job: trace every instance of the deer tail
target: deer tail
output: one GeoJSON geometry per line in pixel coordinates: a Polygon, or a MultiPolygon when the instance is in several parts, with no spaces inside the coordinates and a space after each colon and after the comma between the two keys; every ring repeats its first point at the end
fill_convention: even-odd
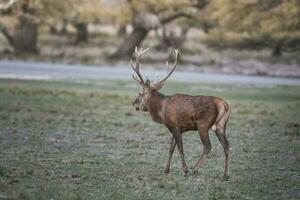
{"type": "Polygon", "coordinates": [[[218,123],[222,118],[223,117],[225,113],[229,111],[229,107],[227,103],[224,101],[219,102],[217,103],[218,115],[214,123],[211,128],[214,131],[216,131],[218,123]]]}

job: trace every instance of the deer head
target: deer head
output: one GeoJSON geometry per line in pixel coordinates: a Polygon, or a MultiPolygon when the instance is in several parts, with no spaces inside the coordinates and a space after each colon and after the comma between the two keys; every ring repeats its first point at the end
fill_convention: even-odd
{"type": "MultiPolygon", "coordinates": [[[[147,77],[145,82],[140,72],[139,67],[140,58],[147,50],[148,52],[149,48],[143,50],[143,49],[138,50],[136,46],[135,51],[136,62],[135,67],[131,58],[131,66],[135,74],[132,75],[133,79],[137,81],[142,87],[142,90],[138,93],[137,97],[133,100],[132,104],[138,112],[138,110],[145,111],[143,112],[149,111],[149,103],[150,99],[153,94],[154,93],[162,88],[165,82],[175,70],[177,65],[179,54],[179,52],[176,48],[175,53],[175,61],[172,68],[164,78],[152,84],[148,78],[147,77]]],[[[167,61],[167,70],[169,67],[169,65],[167,61]]]]}

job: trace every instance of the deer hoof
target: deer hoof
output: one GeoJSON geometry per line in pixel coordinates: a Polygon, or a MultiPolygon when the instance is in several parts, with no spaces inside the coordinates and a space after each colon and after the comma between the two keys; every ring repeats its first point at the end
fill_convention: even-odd
{"type": "Polygon", "coordinates": [[[164,169],[164,173],[168,174],[170,171],[170,169],[166,168],[164,169]]]}

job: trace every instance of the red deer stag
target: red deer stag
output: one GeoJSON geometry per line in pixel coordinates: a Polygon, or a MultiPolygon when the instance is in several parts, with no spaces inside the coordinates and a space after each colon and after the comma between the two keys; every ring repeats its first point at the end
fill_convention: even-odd
{"type": "Polygon", "coordinates": [[[139,66],[140,56],[145,53],[148,49],[142,50],[144,49],[138,50],[137,47],[135,51],[136,57],[136,64],[131,63],[132,68],[136,74],[131,76],[142,86],[142,89],[132,103],[136,110],[140,110],[145,112],[149,112],[153,121],[165,125],[172,134],[171,144],[169,150],[169,156],[165,168],[165,173],[169,173],[170,169],[170,163],[176,144],[178,149],[182,163],[184,175],[187,175],[188,169],[185,160],[182,139],[182,133],[191,130],[198,130],[200,138],[203,144],[203,152],[195,166],[192,169],[192,173],[196,174],[200,168],[207,159],[207,155],[212,149],[208,133],[210,128],[214,131],[223,147],[225,155],[225,160],[224,179],[228,179],[229,144],[225,134],[226,126],[230,113],[230,108],[227,102],[218,97],[208,96],[192,96],[184,94],[176,94],[168,96],[162,94],[159,91],[176,68],[179,55],[179,51],[175,49],[175,63],[165,78],[152,84],[148,79],[144,80],[139,70],[139,66]]]}

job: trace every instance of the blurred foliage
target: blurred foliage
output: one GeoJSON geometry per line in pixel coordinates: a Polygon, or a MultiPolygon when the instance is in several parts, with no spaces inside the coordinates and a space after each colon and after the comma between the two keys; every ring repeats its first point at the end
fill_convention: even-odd
{"type": "MultiPolygon", "coordinates": [[[[225,47],[232,46],[272,46],[281,42],[285,46],[299,46],[300,36],[300,0],[265,0],[261,1],[257,0],[193,0],[18,0],[18,4],[22,4],[22,2],[30,2],[30,7],[34,9],[35,15],[41,20],[42,24],[49,25],[55,25],[60,23],[64,20],[71,22],[81,22],[86,24],[95,22],[105,24],[110,24],[120,26],[124,26],[128,24],[133,24],[134,15],[138,13],[149,13],[156,16],[161,21],[164,17],[173,15],[177,13],[186,13],[195,17],[187,19],[183,18],[176,20],[177,25],[182,26],[190,23],[190,26],[202,29],[208,34],[204,41],[213,46],[221,46],[225,47]],[[209,3],[204,10],[199,10],[199,5],[209,3]]],[[[16,24],[14,16],[1,16],[0,22],[8,27],[12,27],[16,24]]],[[[0,3],[6,3],[10,0],[1,0],[0,3]]]]}
{"type": "Polygon", "coordinates": [[[168,15],[181,12],[188,12],[190,13],[191,11],[193,0],[149,0],[119,0],[115,1],[120,3],[116,7],[113,3],[113,5],[110,10],[108,6],[107,9],[107,13],[109,13],[108,17],[109,16],[113,16],[117,24],[123,25],[131,23],[132,18],[135,13],[150,13],[155,14],[159,16],[168,15]]]}
{"type": "Polygon", "coordinates": [[[271,45],[268,43],[276,43],[280,42],[290,46],[299,44],[300,38],[300,1],[296,0],[266,0],[262,1],[254,0],[212,0],[207,8],[205,17],[214,27],[207,40],[211,45],[211,42],[216,44],[219,42],[226,44],[227,42],[240,40],[243,42],[247,42],[244,45],[252,39],[254,44],[262,44],[271,45]],[[238,35],[233,33],[240,33],[238,35]]]}
{"type": "Polygon", "coordinates": [[[62,18],[67,15],[66,14],[71,5],[71,0],[66,0],[62,1],[58,0],[32,0],[32,5],[36,10],[38,16],[43,19],[58,19],[62,18]]]}
{"type": "Polygon", "coordinates": [[[127,0],[116,0],[112,1],[104,0],[63,0],[65,1],[57,0],[31,0],[33,6],[37,11],[38,14],[42,19],[51,21],[64,19],[68,18],[77,19],[81,21],[90,22],[95,21],[105,23],[112,23],[120,25],[130,24],[132,18],[133,12],[137,11],[142,12],[151,12],[157,14],[159,14],[163,12],[167,13],[178,12],[181,10],[185,9],[194,1],[186,0],[127,0]]]}
{"type": "Polygon", "coordinates": [[[33,8],[34,6],[37,11],[38,15],[43,20],[52,22],[53,21],[58,21],[64,19],[75,19],[81,21],[90,22],[99,18],[100,18],[102,13],[100,12],[102,8],[101,3],[101,1],[97,0],[63,0],[65,1],[57,0],[32,0],[33,8]]]}
{"type": "Polygon", "coordinates": [[[155,13],[158,13],[164,11],[173,11],[177,10],[177,11],[185,7],[190,5],[191,1],[189,0],[131,0],[130,3],[134,8],[135,9],[141,11],[151,11],[155,13]]]}
{"type": "Polygon", "coordinates": [[[209,13],[208,18],[214,22],[218,27],[226,30],[230,30],[240,32],[246,31],[249,32],[255,32],[270,33],[276,31],[291,31],[300,30],[300,1],[296,0],[266,0],[262,1],[254,0],[244,0],[240,1],[234,0],[213,0],[207,8],[207,12],[209,13]]]}

